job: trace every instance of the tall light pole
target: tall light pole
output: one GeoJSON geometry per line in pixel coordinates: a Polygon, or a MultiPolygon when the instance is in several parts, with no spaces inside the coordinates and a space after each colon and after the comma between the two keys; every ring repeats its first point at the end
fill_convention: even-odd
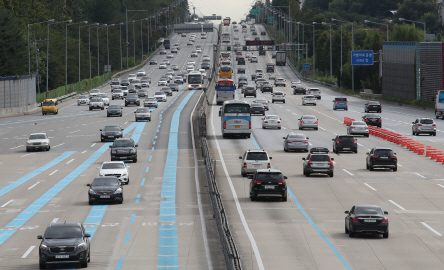
{"type": "Polygon", "coordinates": [[[89,35],[89,64],[90,78],[92,78],[91,62],[91,45],[90,32],[91,28],[99,27],[99,23],[96,23],[96,26],[94,26],[88,27],[89,35]]]}
{"type": "Polygon", "coordinates": [[[97,42],[97,61],[98,65],[97,63],[98,69],[98,76],[100,76],[100,48],[99,37],[98,32],[99,28],[107,27],[107,24],[103,24],[105,25],[99,26],[96,28],[97,42]]]}
{"type": "MultiPolygon", "coordinates": [[[[332,21],[336,21],[344,23],[348,23],[352,25],[352,45],[351,49],[353,52],[354,48],[354,22],[343,21],[335,19],[336,18],[331,18],[332,21]]],[[[351,68],[352,66],[352,90],[354,93],[354,67],[352,64],[351,68]]]]}
{"type": "Polygon", "coordinates": [[[368,23],[381,25],[385,25],[387,28],[387,39],[385,40],[389,41],[389,26],[390,25],[381,23],[373,22],[368,20],[364,20],[364,23],[368,23]]]}
{"type": "Polygon", "coordinates": [[[49,23],[47,25],[47,54],[46,56],[47,60],[46,72],[46,92],[48,92],[49,88],[49,26],[53,24],[66,23],[70,23],[73,21],[71,20],[67,20],[65,21],[49,23]]]}
{"type": "Polygon", "coordinates": [[[426,42],[426,23],[424,22],[410,20],[402,18],[399,18],[399,21],[405,21],[417,23],[423,24],[424,30],[424,42],[426,42]]]}
{"type": "Polygon", "coordinates": [[[332,24],[327,24],[326,22],[322,22],[322,25],[329,25],[330,29],[330,69],[331,81],[332,79],[332,24]]]}
{"type": "Polygon", "coordinates": [[[123,70],[123,61],[122,57],[123,59],[122,50],[122,44],[121,29],[123,22],[119,24],[119,28],[120,30],[119,34],[120,48],[120,58],[121,66],[121,70],[123,70]]]}
{"type": "MultiPolygon", "coordinates": [[[[30,56],[30,47],[29,34],[29,30],[30,26],[34,25],[39,24],[50,22],[54,22],[54,19],[51,19],[47,21],[40,22],[29,24],[27,24],[27,31],[28,47],[28,74],[31,74],[30,67],[31,66],[30,61],[31,63],[30,56]]],[[[34,44],[36,45],[35,41],[34,44]]]]}
{"type": "MultiPolygon", "coordinates": [[[[79,47],[78,45],[79,50],[78,55],[79,53],[79,60],[78,71],[79,83],[81,80],[81,67],[80,58],[81,60],[80,53],[80,42],[81,44],[80,39],[81,41],[80,36],[80,29],[84,27],[88,27],[90,25],[86,25],[84,26],[80,26],[79,29],[79,47]]],[[[95,23],[92,25],[99,25],[99,23],[95,23]]],[[[90,57],[90,54],[89,55],[90,57]]]]}
{"type": "MultiPolygon", "coordinates": [[[[302,25],[303,31],[302,39],[302,43],[305,44],[304,37],[304,25],[308,25],[309,24],[305,24],[301,22],[297,22],[298,25],[302,25]]],[[[308,59],[306,58],[308,58],[307,53],[307,43],[306,45],[306,49],[305,60],[306,64],[308,63],[308,59]]]]}
{"type": "Polygon", "coordinates": [[[316,22],[313,22],[313,77],[314,81],[316,78],[315,75],[316,77],[315,68],[315,26],[316,22]]]}
{"type": "MultiPolygon", "coordinates": [[[[87,21],[83,21],[83,22],[67,24],[65,26],[65,90],[67,86],[67,79],[68,75],[67,68],[67,52],[68,48],[67,37],[67,27],[70,25],[86,24],[89,22],[87,21]]],[[[80,38],[79,41],[80,43],[80,38]]]]}
{"type": "Polygon", "coordinates": [[[113,26],[116,24],[110,24],[112,25],[107,25],[106,29],[107,27],[107,64],[109,68],[109,31],[108,33],[109,29],[108,30],[109,26],[113,26]]]}

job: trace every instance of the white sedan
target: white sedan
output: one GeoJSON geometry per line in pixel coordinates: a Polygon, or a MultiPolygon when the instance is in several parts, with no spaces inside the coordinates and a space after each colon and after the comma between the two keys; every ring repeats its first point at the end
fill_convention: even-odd
{"type": "Polygon", "coordinates": [[[50,139],[47,137],[46,133],[34,133],[29,136],[26,143],[26,151],[28,152],[34,150],[44,150],[49,151],[50,149],[50,139]]]}
{"type": "Polygon", "coordinates": [[[281,119],[276,115],[268,115],[262,118],[262,127],[263,129],[270,128],[274,128],[281,129],[281,119]]]}
{"type": "Polygon", "coordinates": [[[166,94],[162,91],[158,91],[160,92],[155,92],[154,97],[155,99],[156,97],[157,101],[164,102],[168,101],[167,100],[166,94]]]}
{"type": "Polygon", "coordinates": [[[101,167],[97,168],[99,169],[99,176],[116,176],[121,183],[124,184],[128,184],[129,182],[129,172],[128,170],[129,166],[125,165],[126,164],[122,161],[113,161],[109,162],[104,162],[101,167]]]}
{"type": "Polygon", "coordinates": [[[78,98],[77,102],[78,106],[83,105],[89,105],[89,100],[88,96],[84,95],[80,95],[78,98]]]}
{"type": "Polygon", "coordinates": [[[316,106],[318,104],[316,103],[317,99],[312,95],[307,95],[302,98],[302,105],[310,105],[308,104],[316,106]]]}
{"type": "Polygon", "coordinates": [[[162,63],[159,65],[159,69],[166,69],[167,67],[166,63],[162,63]]]}
{"type": "Polygon", "coordinates": [[[104,105],[109,106],[109,102],[110,103],[108,95],[106,93],[102,93],[97,96],[103,99],[102,100],[104,104],[104,105]]]}
{"type": "Polygon", "coordinates": [[[195,61],[193,60],[189,60],[187,64],[188,66],[188,64],[192,64],[194,66],[195,65],[195,61]]]}

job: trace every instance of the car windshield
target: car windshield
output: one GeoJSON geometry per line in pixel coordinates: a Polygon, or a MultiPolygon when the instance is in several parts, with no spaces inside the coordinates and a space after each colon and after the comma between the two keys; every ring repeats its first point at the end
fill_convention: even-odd
{"type": "Polygon", "coordinates": [[[268,160],[268,156],[267,153],[263,152],[249,152],[246,159],[249,160],[268,160]]]}
{"type": "Polygon", "coordinates": [[[170,87],[177,87],[177,84],[169,84],[170,87]]]}
{"type": "Polygon", "coordinates": [[[166,90],[168,92],[172,90],[169,88],[162,88],[161,90],[165,92],[166,90]]]}
{"type": "Polygon", "coordinates": [[[120,84],[119,81],[114,81],[110,84],[115,85],[119,85],[120,84]]]}
{"type": "Polygon", "coordinates": [[[284,179],[283,175],[279,172],[265,173],[260,172],[262,173],[257,173],[254,180],[258,181],[271,182],[283,181],[284,179]]]}
{"type": "Polygon", "coordinates": [[[164,95],[164,92],[155,92],[155,95],[164,95]]]}
{"type": "Polygon", "coordinates": [[[148,83],[148,81],[146,80],[142,80],[141,83],[148,83]]]}
{"type": "Polygon", "coordinates": [[[35,135],[30,135],[29,140],[42,139],[46,139],[46,135],[42,134],[33,134],[35,135]]]}
{"type": "Polygon", "coordinates": [[[133,85],[135,83],[140,83],[140,81],[138,80],[134,80],[132,81],[133,85]]]}
{"type": "Polygon", "coordinates": [[[138,98],[138,95],[136,94],[128,94],[127,98],[138,98]]]}
{"type": "Polygon", "coordinates": [[[326,161],[330,161],[329,156],[327,155],[311,155],[310,161],[320,161],[318,162],[326,161]]]}
{"type": "Polygon", "coordinates": [[[355,207],[355,214],[362,215],[383,215],[383,212],[381,208],[379,207],[366,206],[364,207],[355,207]]]}
{"type": "Polygon", "coordinates": [[[352,125],[367,125],[363,122],[353,122],[352,125]]]}
{"type": "MultiPolygon", "coordinates": [[[[283,93],[277,92],[276,91],[274,95],[283,95],[283,93]]],[[[304,118],[305,118],[305,117],[304,116],[304,118]]]]}
{"type": "Polygon", "coordinates": [[[365,115],[365,118],[380,118],[380,116],[378,115],[372,114],[368,114],[370,115],[365,115]]]}
{"type": "Polygon", "coordinates": [[[314,99],[316,97],[312,96],[305,96],[306,99],[314,99]]]}
{"type": "Polygon", "coordinates": [[[98,98],[94,98],[90,101],[93,102],[102,102],[102,100],[98,98]]]}
{"type": "Polygon", "coordinates": [[[103,98],[107,98],[107,94],[100,94],[99,97],[103,98]]]}
{"type": "Polygon", "coordinates": [[[120,106],[116,105],[112,105],[108,107],[108,110],[119,110],[122,108],[120,106]]]}
{"type": "Polygon", "coordinates": [[[432,124],[435,122],[431,119],[421,119],[420,122],[422,124],[432,124]]]}
{"type": "Polygon", "coordinates": [[[125,168],[125,165],[124,164],[119,162],[120,163],[105,163],[102,165],[102,169],[121,169],[125,168]]]}
{"type": "Polygon", "coordinates": [[[377,149],[374,151],[374,155],[379,156],[394,156],[394,154],[392,150],[390,149],[377,149]]]}
{"type": "Polygon", "coordinates": [[[258,103],[267,103],[267,100],[259,99],[255,101],[258,103]]]}
{"type": "Polygon", "coordinates": [[[97,178],[92,182],[92,186],[118,186],[119,184],[118,179],[116,178],[97,178]]]}
{"type": "Polygon", "coordinates": [[[144,108],[140,108],[136,110],[136,113],[148,113],[149,111],[149,110],[144,108]]]}
{"type": "Polygon", "coordinates": [[[251,107],[258,107],[263,108],[263,105],[261,104],[252,104],[251,107]]]}
{"type": "Polygon", "coordinates": [[[380,103],[376,101],[369,101],[368,104],[371,105],[379,105],[380,103]]]}
{"type": "Polygon", "coordinates": [[[129,140],[118,140],[114,141],[113,147],[133,147],[133,142],[129,140]]]}
{"type": "Polygon", "coordinates": [[[52,102],[44,102],[43,101],[42,106],[54,106],[55,105],[54,102],[50,101],[52,102]]]}
{"type": "Polygon", "coordinates": [[[156,99],[154,98],[147,98],[146,101],[156,101],[156,99]]]}
{"type": "Polygon", "coordinates": [[[88,97],[86,96],[79,96],[78,100],[79,99],[88,99],[88,97]]]}
{"type": "Polygon", "coordinates": [[[44,236],[45,239],[62,239],[77,238],[81,238],[82,236],[81,228],[78,226],[55,226],[47,229],[44,236]]]}
{"type": "Polygon", "coordinates": [[[103,130],[104,131],[121,131],[121,128],[118,126],[105,126],[103,130]]]}

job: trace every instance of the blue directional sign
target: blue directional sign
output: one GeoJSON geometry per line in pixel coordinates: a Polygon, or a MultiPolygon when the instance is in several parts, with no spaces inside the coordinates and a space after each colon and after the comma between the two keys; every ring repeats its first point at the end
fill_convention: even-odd
{"type": "Polygon", "coordinates": [[[374,55],[373,51],[369,50],[364,50],[366,51],[353,51],[351,52],[352,56],[351,58],[352,62],[352,65],[373,65],[374,63],[374,55]]]}
{"type": "Polygon", "coordinates": [[[310,64],[303,64],[303,70],[308,71],[310,70],[310,64]]]}

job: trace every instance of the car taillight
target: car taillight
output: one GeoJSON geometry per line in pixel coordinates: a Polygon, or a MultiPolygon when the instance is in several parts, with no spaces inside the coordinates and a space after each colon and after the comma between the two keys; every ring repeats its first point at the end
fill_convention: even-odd
{"type": "Polygon", "coordinates": [[[353,143],[355,146],[357,144],[357,140],[355,139],[353,143]]]}
{"type": "Polygon", "coordinates": [[[251,129],[251,120],[249,123],[249,129],[251,129]]]}
{"type": "Polygon", "coordinates": [[[338,103],[336,100],[335,104],[337,105],[338,103]]]}
{"type": "Polygon", "coordinates": [[[243,168],[247,168],[247,164],[248,163],[244,162],[243,168]]]}
{"type": "Polygon", "coordinates": [[[263,122],[266,123],[268,123],[268,121],[263,122]]]}
{"type": "Polygon", "coordinates": [[[357,218],[353,217],[352,221],[355,223],[359,223],[358,222],[357,218]]]}
{"type": "Polygon", "coordinates": [[[379,156],[377,156],[373,155],[375,156],[370,157],[374,159],[379,158],[379,156]]]}
{"type": "Polygon", "coordinates": [[[269,162],[267,165],[268,170],[269,169],[271,168],[271,164],[269,162]]]}
{"type": "Polygon", "coordinates": [[[384,218],[382,222],[383,223],[388,223],[388,219],[386,218],[384,218]]]}
{"type": "Polygon", "coordinates": [[[365,119],[366,122],[370,121],[368,120],[370,119],[365,119]]]}
{"type": "Polygon", "coordinates": [[[226,122],[224,122],[224,129],[226,129],[226,122]]]}
{"type": "Polygon", "coordinates": [[[355,128],[355,126],[350,126],[350,128],[355,128]]]}
{"type": "Polygon", "coordinates": [[[278,184],[285,185],[285,181],[278,181],[278,184]]]}
{"type": "Polygon", "coordinates": [[[316,121],[315,124],[318,124],[318,121],[316,121]]]}
{"type": "Polygon", "coordinates": [[[378,105],[378,108],[381,108],[381,105],[378,105]]]}
{"type": "Polygon", "coordinates": [[[418,124],[418,126],[422,126],[422,124],[418,124]]]}
{"type": "Polygon", "coordinates": [[[218,94],[217,93],[216,98],[218,98],[218,94]]]}
{"type": "Polygon", "coordinates": [[[394,156],[390,156],[391,159],[396,159],[398,157],[394,156]]]}
{"type": "Polygon", "coordinates": [[[345,103],[347,106],[348,102],[348,101],[346,101],[345,103]]]}
{"type": "Polygon", "coordinates": [[[304,124],[304,121],[301,121],[301,124],[304,124]]]}
{"type": "Polygon", "coordinates": [[[379,122],[382,122],[382,119],[380,117],[379,122]]]}
{"type": "Polygon", "coordinates": [[[277,123],[281,123],[281,121],[277,121],[277,123]]]}
{"type": "Polygon", "coordinates": [[[340,143],[339,139],[337,139],[336,144],[339,145],[340,145],[340,143]]]}
{"type": "Polygon", "coordinates": [[[255,179],[254,184],[261,184],[261,181],[256,181],[255,179]]]}
{"type": "Polygon", "coordinates": [[[308,141],[305,141],[302,143],[307,144],[308,144],[308,141]]]}
{"type": "Polygon", "coordinates": [[[437,126],[435,125],[437,124],[432,124],[433,127],[437,126]]]}
{"type": "Polygon", "coordinates": [[[287,143],[292,143],[292,141],[287,141],[287,143]]]}

